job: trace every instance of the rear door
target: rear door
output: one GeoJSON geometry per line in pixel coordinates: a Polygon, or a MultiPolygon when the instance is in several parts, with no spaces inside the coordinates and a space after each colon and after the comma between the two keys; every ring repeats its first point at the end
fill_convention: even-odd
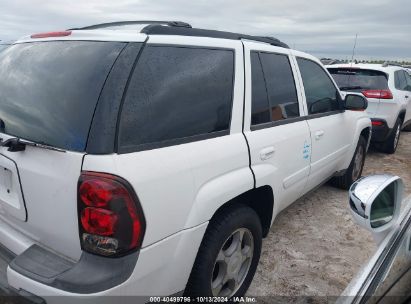
{"type": "Polygon", "coordinates": [[[308,191],[320,184],[335,173],[341,166],[352,144],[352,140],[355,129],[355,125],[349,114],[343,110],[343,104],[338,90],[328,74],[320,64],[312,59],[301,57],[297,57],[296,61],[301,75],[301,82],[304,88],[306,102],[308,114],[306,118],[309,126],[312,142],[312,149],[310,174],[305,191],[308,191]]]}
{"type": "Polygon", "coordinates": [[[304,109],[302,105],[301,92],[295,81],[297,77],[289,50],[262,44],[250,42],[244,42],[245,49],[246,75],[246,99],[244,125],[244,132],[250,147],[251,164],[256,180],[256,186],[270,185],[274,192],[276,210],[281,210],[301,196],[309,173],[311,146],[310,134],[307,123],[304,119],[304,109]]]}
{"type": "Polygon", "coordinates": [[[17,138],[52,147],[48,149],[27,145],[21,150],[17,149],[18,145],[11,144],[0,148],[0,243],[16,253],[20,253],[33,242],[39,243],[73,259],[79,258],[81,254],[78,231],[77,206],[77,184],[80,173],[89,131],[95,108],[106,79],[116,59],[127,43],[117,42],[64,41],[52,41],[18,44],[9,47],[0,54],[0,137],[4,144],[8,139],[17,138]]]}

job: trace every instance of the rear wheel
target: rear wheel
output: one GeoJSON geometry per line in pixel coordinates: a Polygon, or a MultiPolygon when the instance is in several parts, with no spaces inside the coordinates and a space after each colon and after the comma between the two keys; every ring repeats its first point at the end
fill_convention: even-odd
{"type": "Polygon", "coordinates": [[[234,208],[228,209],[219,214],[211,220],[202,242],[198,253],[185,291],[185,295],[194,297],[198,296],[231,297],[244,295],[253,279],[260,256],[262,240],[262,230],[260,220],[258,216],[254,210],[246,206],[242,206],[234,208]]]}
{"type": "Polygon", "coordinates": [[[348,189],[355,181],[361,177],[365,161],[367,144],[366,139],[362,136],[360,136],[355,152],[349,167],[346,171],[344,175],[332,178],[332,184],[342,189],[348,189]]]}
{"type": "Polygon", "coordinates": [[[410,132],[411,132],[411,123],[409,124],[405,127],[404,126],[403,131],[410,132]]]}
{"type": "Polygon", "coordinates": [[[398,118],[390,135],[388,139],[382,144],[381,149],[384,152],[388,154],[394,154],[398,146],[399,141],[401,132],[402,120],[398,118]]]}

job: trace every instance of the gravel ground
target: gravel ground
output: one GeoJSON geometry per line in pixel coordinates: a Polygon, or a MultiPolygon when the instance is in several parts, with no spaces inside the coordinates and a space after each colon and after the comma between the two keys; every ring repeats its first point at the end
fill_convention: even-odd
{"type": "MultiPolygon", "coordinates": [[[[247,295],[268,298],[259,298],[264,302],[327,302],[340,294],[359,270],[363,263],[367,261],[376,249],[370,233],[356,225],[352,220],[348,208],[347,191],[340,190],[326,184],[314,192],[296,202],[284,211],[277,217],[268,237],[264,240],[261,258],[255,277],[247,295]],[[312,297],[309,301],[305,297],[312,297]]],[[[401,176],[405,182],[407,195],[411,193],[411,133],[402,132],[397,152],[393,155],[382,154],[372,149],[368,153],[363,175],[368,175],[378,173],[388,173],[401,176]]]]}

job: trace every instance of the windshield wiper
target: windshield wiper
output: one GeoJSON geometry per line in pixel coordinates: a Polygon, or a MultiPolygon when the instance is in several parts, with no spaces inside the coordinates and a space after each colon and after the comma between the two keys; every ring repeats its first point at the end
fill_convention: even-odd
{"type": "Polygon", "coordinates": [[[17,152],[24,151],[26,147],[26,146],[30,146],[39,148],[44,149],[60,152],[66,152],[65,150],[51,146],[48,145],[43,143],[37,143],[24,140],[22,140],[19,138],[10,138],[5,141],[4,141],[0,137],[0,146],[3,147],[8,147],[7,151],[12,152],[17,152]]]}
{"type": "Polygon", "coordinates": [[[366,89],[360,86],[346,86],[344,87],[340,87],[340,90],[344,90],[342,91],[349,90],[364,89],[366,89]]]}

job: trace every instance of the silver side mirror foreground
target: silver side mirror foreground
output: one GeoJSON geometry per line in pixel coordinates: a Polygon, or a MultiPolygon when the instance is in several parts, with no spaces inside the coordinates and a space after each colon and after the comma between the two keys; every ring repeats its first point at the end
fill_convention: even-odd
{"type": "Polygon", "coordinates": [[[403,183],[400,177],[388,175],[371,175],[373,176],[364,177],[355,182],[350,188],[349,192],[350,210],[357,224],[372,232],[375,242],[380,243],[396,223],[400,214],[403,191],[403,183]]]}

